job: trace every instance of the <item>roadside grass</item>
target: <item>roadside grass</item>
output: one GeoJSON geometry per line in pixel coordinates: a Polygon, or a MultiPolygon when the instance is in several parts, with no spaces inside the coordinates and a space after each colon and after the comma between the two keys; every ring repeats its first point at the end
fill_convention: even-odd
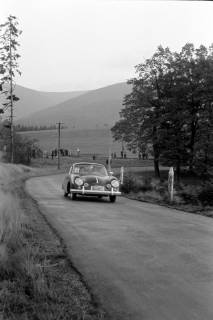
{"type": "Polygon", "coordinates": [[[13,276],[16,272],[18,260],[14,258],[14,253],[21,243],[20,234],[20,212],[18,209],[19,204],[17,199],[12,199],[11,195],[1,192],[0,195],[0,279],[9,276],[13,276]]]}
{"type": "Polygon", "coordinates": [[[51,228],[48,223],[39,211],[36,204],[31,198],[26,196],[23,185],[23,179],[30,175],[34,175],[36,170],[23,166],[1,165],[0,168],[0,318],[11,320],[18,319],[23,320],[30,319],[48,320],[77,319],[106,319],[104,311],[97,307],[96,302],[89,291],[78,272],[72,268],[71,262],[67,256],[65,247],[62,241],[51,228]]]}
{"type": "Polygon", "coordinates": [[[173,201],[171,201],[168,189],[168,171],[165,170],[161,171],[161,180],[155,179],[153,171],[139,171],[135,172],[130,170],[125,173],[124,178],[124,182],[120,190],[129,198],[141,201],[149,202],[167,206],[184,211],[196,213],[211,217],[213,217],[213,185],[211,182],[203,183],[197,176],[191,176],[187,174],[183,174],[179,183],[175,179],[174,188],[174,194],[173,201]]]}

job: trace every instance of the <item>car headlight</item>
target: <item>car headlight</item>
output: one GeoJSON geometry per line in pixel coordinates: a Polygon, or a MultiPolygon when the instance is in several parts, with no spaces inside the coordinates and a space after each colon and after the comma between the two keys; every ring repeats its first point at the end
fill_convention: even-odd
{"type": "Polygon", "coordinates": [[[119,187],[119,183],[118,180],[113,180],[112,179],[111,184],[113,188],[118,188],[119,187]]]}
{"type": "Polygon", "coordinates": [[[74,182],[76,182],[74,183],[78,186],[82,186],[84,183],[82,179],[78,177],[77,177],[74,182]]]}

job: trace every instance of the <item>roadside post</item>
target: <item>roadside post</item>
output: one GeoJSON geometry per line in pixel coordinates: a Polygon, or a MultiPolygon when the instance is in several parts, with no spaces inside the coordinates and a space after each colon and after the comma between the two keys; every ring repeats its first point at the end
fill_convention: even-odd
{"type": "Polygon", "coordinates": [[[173,202],[174,190],[174,172],[173,167],[170,167],[168,177],[168,189],[170,197],[170,201],[173,202]]]}
{"type": "Polygon", "coordinates": [[[124,174],[124,168],[122,165],[120,173],[120,180],[121,186],[123,184],[124,174]]]}

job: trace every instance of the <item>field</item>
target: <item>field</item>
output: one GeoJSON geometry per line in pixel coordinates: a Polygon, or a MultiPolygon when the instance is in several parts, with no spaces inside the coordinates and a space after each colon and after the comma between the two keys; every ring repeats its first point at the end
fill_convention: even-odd
{"type": "MultiPolygon", "coordinates": [[[[64,148],[70,150],[75,153],[78,147],[80,149],[81,153],[85,154],[99,154],[107,156],[109,152],[116,152],[117,156],[120,156],[121,147],[121,143],[114,142],[109,129],[80,130],[61,129],[61,148],[64,148]]],[[[32,139],[36,139],[39,145],[42,150],[50,151],[57,148],[58,142],[58,134],[57,130],[47,130],[45,131],[41,131],[25,132],[19,133],[23,136],[26,136],[32,139]]],[[[127,156],[136,156],[128,152],[127,152],[127,156]]]]}

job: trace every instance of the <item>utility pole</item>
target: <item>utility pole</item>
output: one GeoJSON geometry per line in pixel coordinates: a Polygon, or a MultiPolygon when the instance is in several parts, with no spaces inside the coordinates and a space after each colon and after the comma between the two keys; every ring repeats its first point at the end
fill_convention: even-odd
{"type": "Polygon", "coordinates": [[[57,151],[58,155],[58,164],[57,167],[59,171],[60,168],[60,141],[61,131],[60,133],[61,129],[61,125],[64,123],[61,122],[59,122],[57,123],[58,127],[58,153],[57,151]]]}

